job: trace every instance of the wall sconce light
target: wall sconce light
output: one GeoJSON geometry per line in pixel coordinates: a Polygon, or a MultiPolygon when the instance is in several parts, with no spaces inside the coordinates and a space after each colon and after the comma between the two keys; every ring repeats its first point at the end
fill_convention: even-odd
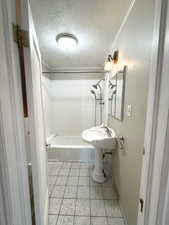
{"type": "Polygon", "coordinates": [[[111,55],[109,53],[107,60],[105,62],[104,70],[108,72],[111,72],[113,68],[113,59],[111,55]]]}
{"type": "Polygon", "coordinates": [[[117,49],[115,52],[114,50],[113,59],[114,64],[117,64],[119,59],[119,51],[117,49]]]}
{"type": "Polygon", "coordinates": [[[114,50],[113,57],[110,53],[108,56],[106,61],[105,62],[104,70],[108,72],[110,72],[114,71],[115,64],[117,64],[118,63],[119,53],[117,49],[115,52],[114,50]]]}

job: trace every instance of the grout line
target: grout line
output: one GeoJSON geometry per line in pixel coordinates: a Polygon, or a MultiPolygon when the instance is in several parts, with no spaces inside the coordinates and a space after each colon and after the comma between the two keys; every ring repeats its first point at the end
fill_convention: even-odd
{"type": "Polygon", "coordinates": [[[104,201],[103,204],[104,202],[105,213],[106,217],[107,225],[109,225],[109,220],[108,219],[109,217],[107,215],[105,203],[105,200],[102,201],[104,201]]]}
{"type": "Polygon", "coordinates": [[[92,221],[91,220],[92,213],[91,206],[91,188],[90,183],[91,181],[90,176],[90,172],[89,174],[89,200],[90,214],[90,225],[91,225],[92,221]]]}
{"type": "MultiPolygon", "coordinates": [[[[55,186],[58,176],[58,172],[60,171],[61,168],[59,168],[59,171],[58,171],[56,176],[55,174],[56,178],[55,183],[54,182],[53,187],[50,194],[49,195],[50,198],[53,192],[54,188],[56,185],[55,186]]],[[[48,174],[48,176],[49,176],[49,175],[48,174]]]]}
{"type": "Polygon", "coordinates": [[[60,214],[61,209],[63,201],[63,199],[62,199],[59,210],[57,219],[56,224],[57,225],[60,214]]]}
{"type": "MultiPolygon", "coordinates": [[[[75,224],[76,210],[77,204],[77,200],[79,199],[83,199],[83,198],[79,198],[78,197],[78,188],[82,186],[83,187],[89,188],[89,199],[88,198],[84,198],[85,199],[88,199],[89,201],[90,215],[76,215],[79,217],[89,217],[90,219],[90,224],[92,223],[91,218],[94,217],[100,218],[101,217],[105,217],[108,225],[108,218],[124,218],[122,217],[117,217],[107,216],[106,212],[105,203],[106,200],[118,200],[116,199],[104,199],[103,192],[103,190],[104,186],[100,185],[101,186],[96,185],[92,185],[91,177],[91,170],[88,165],[88,167],[82,167],[81,168],[82,164],[78,166],[80,168],[73,168],[73,162],[69,168],[63,168],[63,164],[60,166],[58,171],[56,175],[52,175],[57,177],[54,184],[51,186],[53,186],[50,196],[49,194],[49,198],[52,198],[61,199],[61,202],[58,214],[47,214],[50,215],[57,215],[56,225],[57,225],[59,216],[73,216],[73,225],[75,224]],[[105,215],[106,216],[92,216],[91,209],[91,204],[92,200],[102,200],[104,205],[105,215]],[[73,215],[67,215],[61,214],[60,215],[63,202],[64,199],[75,199],[75,207],[73,215]],[[71,168],[79,171],[78,176],[77,175],[78,179],[77,185],[68,185],[68,181],[71,176],[70,175],[71,168]],[[63,197],[54,197],[51,196],[54,190],[55,185],[56,186],[64,186],[64,190],[63,197]],[[100,187],[101,189],[102,199],[92,199],[91,195],[91,191],[93,187],[95,188],[100,187]],[[64,195],[65,197],[66,188],[68,187],[76,187],[76,197],[74,198],[65,198],[64,195]],[[89,179],[89,184],[87,185],[79,185],[80,177],[88,177],[89,179]],[[56,184],[58,177],[58,176],[62,177],[66,177],[66,181],[65,185],[56,185],[56,184]],[[80,176],[80,170],[82,169],[88,169],[89,172],[89,176],[80,176]],[[67,176],[63,175],[59,175],[60,169],[68,169],[69,171],[68,175],[67,176]]],[[[53,176],[51,175],[47,174],[49,175],[47,176],[53,176]]],[[[74,177],[76,177],[75,175],[74,177]]]]}
{"type": "MultiPolygon", "coordinates": [[[[105,217],[115,219],[123,219],[123,217],[112,216],[90,216],[92,217],[100,218],[105,217]]],[[[72,213],[72,215],[62,214],[57,214],[51,213],[47,215],[57,215],[60,216],[58,215],[63,216],[74,216],[72,213]]],[[[91,217],[87,215],[75,215],[75,216],[80,217],[91,217]]]]}
{"type": "Polygon", "coordinates": [[[78,176],[77,188],[76,193],[75,207],[73,220],[73,225],[75,224],[76,210],[77,203],[78,193],[79,181],[80,173],[80,169],[78,168],[77,170],[79,171],[78,176]]]}
{"type": "MultiPolygon", "coordinates": [[[[63,199],[65,198],[63,198],[62,198],[59,210],[57,219],[56,224],[57,225],[60,213],[63,202],[63,199]]],[[[65,186],[64,193],[63,192],[63,197],[64,197],[65,192],[66,188],[66,184],[65,186]]],[[[67,176],[67,181],[65,182],[68,182],[68,178],[67,176]]],[[[62,164],[62,166],[63,166],[63,165],[62,164]]]]}
{"type": "MultiPolygon", "coordinates": [[[[64,197],[64,199],[76,199],[87,200],[91,199],[92,200],[107,201],[114,201],[112,200],[117,201],[119,200],[115,199],[110,199],[98,198],[94,198],[88,197],[90,198],[86,197],[82,198],[84,197],[81,198],[80,196],[80,198],[76,197],[78,198],[74,197],[65,197],[67,198],[64,197]]],[[[50,198],[58,199],[62,199],[63,197],[59,197],[51,196],[50,198]]],[[[69,186],[61,185],[65,187],[66,190],[66,187],[78,187],[76,186],[69,186]]],[[[77,186],[80,187],[86,187],[84,186],[77,186]]]]}

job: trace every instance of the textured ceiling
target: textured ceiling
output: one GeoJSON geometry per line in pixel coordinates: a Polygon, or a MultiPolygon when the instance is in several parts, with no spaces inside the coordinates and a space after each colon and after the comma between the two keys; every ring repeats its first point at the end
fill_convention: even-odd
{"type": "Polygon", "coordinates": [[[31,6],[33,15],[38,38],[43,60],[52,68],[70,69],[73,68],[103,67],[104,61],[107,54],[111,47],[112,42],[128,8],[130,0],[31,0],[31,6]],[[55,39],[58,34],[63,32],[75,34],[79,41],[78,47],[74,51],[68,52],[63,51],[58,48],[55,39]]]}

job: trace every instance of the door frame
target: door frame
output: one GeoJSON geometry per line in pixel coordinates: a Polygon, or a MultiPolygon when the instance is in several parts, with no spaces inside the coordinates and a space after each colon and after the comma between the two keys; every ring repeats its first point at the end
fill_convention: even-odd
{"type": "MultiPolygon", "coordinates": [[[[27,148],[28,148],[27,144],[26,136],[29,135],[29,130],[31,128],[32,134],[36,135],[34,131],[34,124],[26,119],[24,118],[22,96],[22,92],[20,72],[18,50],[17,44],[14,42],[13,35],[13,24],[16,24],[16,2],[12,0],[0,0],[0,39],[1,43],[0,48],[0,53],[1,57],[0,64],[0,76],[5,79],[0,79],[2,84],[0,92],[1,96],[3,93],[3,98],[0,98],[0,200],[0,209],[3,208],[3,211],[0,212],[0,224],[2,221],[2,225],[32,225],[32,216],[30,202],[30,194],[28,169],[27,148]],[[7,88],[2,88],[3,86],[7,88]]],[[[48,208],[48,192],[46,195],[45,211],[45,215],[42,215],[41,205],[39,204],[36,214],[39,224],[47,224],[48,208]]],[[[28,0],[21,0],[21,7],[23,19],[22,29],[28,28],[28,0]]],[[[25,65],[27,74],[31,74],[30,67],[30,55],[28,49],[24,48],[24,52],[27,64],[25,65]]],[[[31,146],[35,145],[34,141],[32,141],[31,146]]],[[[32,90],[30,86],[29,94],[32,90]]]]}
{"type": "MultiPolygon", "coordinates": [[[[4,109],[1,107],[0,128],[0,143],[2,143],[0,154],[0,159],[4,159],[1,162],[0,171],[3,175],[1,178],[0,192],[3,192],[4,201],[3,201],[6,206],[5,211],[7,221],[7,225],[15,224],[16,225],[31,225],[31,215],[29,197],[28,173],[27,170],[26,149],[24,133],[24,125],[21,90],[20,83],[19,72],[16,47],[12,39],[12,32],[11,23],[15,22],[12,11],[14,11],[14,1],[8,0],[0,0],[1,7],[0,16],[2,16],[2,20],[0,20],[3,30],[3,37],[0,48],[3,47],[4,58],[0,62],[2,72],[3,72],[8,79],[8,88],[6,92],[10,102],[5,103],[11,119],[4,117],[4,109]],[[11,143],[8,143],[6,139],[8,134],[8,140],[12,139],[13,147],[11,150],[11,143]],[[1,126],[6,123],[8,119],[8,127],[1,126]],[[15,169],[12,171],[10,170],[10,166],[15,169]],[[9,130],[13,131],[9,134],[9,130]],[[11,189],[15,186],[15,190],[11,189]],[[19,164],[18,162],[23,162],[19,164]]],[[[162,64],[164,52],[163,48],[165,33],[160,31],[164,30],[168,7],[164,7],[168,0],[156,0],[156,6],[154,24],[154,35],[152,61],[152,65],[150,75],[149,91],[147,115],[145,138],[145,151],[148,157],[143,163],[142,176],[142,180],[140,190],[140,195],[145,194],[144,196],[146,200],[145,205],[145,211],[149,212],[149,208],[150,200],[147,196],[151,193],[152,183],[153,185],[152,177],[153,169],[156,165],[154,160],[156,152],[154,150],[157,127],[157,120],[159,101],[161,78],[162,64]]],[[[143,220],[139,215],[138,220],[138,225],[147,225],[148,217],[151,216],[146,213],[143,220]]],[[[163,155],[163,159],[169,156],[169,153],[165,151],[163,155]]],[[[161,218],[162,213],[157,214],[157,218],[161,218]]],[[[167,201],[169,197],[168,191],[165,199],[167,201]]],[[[162,205],[161,197],[158,206],[162,205]]],[[[168,173],[163,177],[168,178],[168,173]]],[[[166,146],[168,147],[169,143],[167,141],[166,146]]],[[[0,206],[2,206],[2,202],[0,202],[0,206]]],[[[164,215],[167,216],[167,211],[164,215]]]]}
{"type": "MultiPolygon", "coordinates": [[[[140,211],[140,205],[139,203],[138,216],[138,225],[149,225],[151,220],[151,225],[155,225],[159,219],[163,214],[164,218],[167,214],[164,215],[160,210],[160,206],[162,203],[160,197],[162,188],[164,190],[164,182],[168,177],[169,174],[167,172],[162,178],[161,173],[163,167],[163,163],[169,156],[169,152],[164,151],[168,147],[169,149],[169,144],[166,139],[166,145],[161,151],[161,162],[155,160],[159,153],[156,150],[156,143],[158,128],[157,126],[158,124],[159,109],[160,99],[161,84],[163,79],[163,61],[165,52],[164,45],[167,33],[166,34],[167,28],[168,0],[156,0],[155,3],[154,26],[153,39],[152,52],[151,65],[149,77],[149,90],[147,108],[147,114],[145,132],[144,146],[144,150],[142,172],[140,190],[140,197],[144,202],[144,206],[142,214],[140,211]],[[159,170],[159,177],[153,177],[153,171],[158,168],[159,170]],[[153,185],[158,184],[162,181],[161,185],[153,185]],[[155,192],[152,192],[154,188],[155,192]],[[153,204],[151,203],[153,198],[153,204]]],[[[169,198],[169,192],[167,194],[166,198],[169,198]]],[[[168,133],[166,133],[166,138],[167,138],[168,133]]],[[[169,70],[169,64],[168,66],[168,72],[169,70]]],[[[163,199],[164,204],[165,199],[163,199]]]]}
{"type": "MultiPolygon", "coordinates": [[[[47,190],[45,198],[45,209],[43,213],[43,205],[40,197],[41,193],[39,193],[41,189],[41,186],[39,174],[37,173],[38,169],[38,167],[37,163],[40,159],[36,156],[35,152],[37,148],[37,136],[35,124],[36,118],[34,103],[33,88],[32,72],[31,57],[31,50],[33,49],[24,48],[25,70],[26,84],[28,85],[26,86],[27,92],[27,99],[29,115],[27,122],[26,133],[29,137],[29,139],[30,149],[29,149],[31,156],[35,155],[31,159],[31,164],[32,170],[34,173],[32,171],[33,186],[34,193],[34,197],[35,215],[37,224],[35,225],[42,224],[47,224],[48,222],[48,207],[49,203],[48,192],[48,188],[47,190]]],[[[35,46],[39,61],[40,61],[41,64],[41,56],[40,51],[38,47],[38,41],[36,35],[36,31],[34,30],[33,23],[33,19],[30,7],[29,6],[29,1],[25,0],[20,0],[21,4],[21,29],[25,30],[32,33],[31,34],[32,36],[29,35],[29,41],[35,43],[35,46]]],[[[47,143],[44,143],[44,148],[46,148],[45,144],[47,143]]],[[[43,110],[43,103],[42,105],[42,112],[43,110]]],[[[44,116],[43,118],[43,124],[44,122],[44,116]]],[[[41,93],[42,95],[42,91],[41,89],[41,93]]],[[[41,81],[41,76],[40,79],[41,81]]]]}
{"type": "Polygon", "coordinates": [[[7,0],[0,0],[0,39],[1,43],[0,48],[0,53],[1,57],[0,64],[0,77],[1,81],[0,88],[0,160],[0,194],[4,201],[0,201],[0,209],[2,206],[4,210],[3,221],[0,221],[4,225],[32,225],[31,214],[28,174],[26,152],[25,135],[24,122],[22,98],[19,63],[18,58],[18,51],[17,46],[13,40],[13,33],[12,24],[16,22],[15,8],[16,9],[15,1],[7,0]]]}

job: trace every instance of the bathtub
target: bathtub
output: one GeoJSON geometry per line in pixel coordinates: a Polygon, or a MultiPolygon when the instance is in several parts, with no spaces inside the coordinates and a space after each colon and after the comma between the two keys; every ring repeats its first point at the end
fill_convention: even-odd
{"type": "Polygon", "coordinates": [[[91,145],[87,143],[82,140],[81,136],[53,136],[48,142],[49,146],[48,147],[48,161],[72,161],[89,162],[93,162],[94,160],[94,147],[91,145]]]}

